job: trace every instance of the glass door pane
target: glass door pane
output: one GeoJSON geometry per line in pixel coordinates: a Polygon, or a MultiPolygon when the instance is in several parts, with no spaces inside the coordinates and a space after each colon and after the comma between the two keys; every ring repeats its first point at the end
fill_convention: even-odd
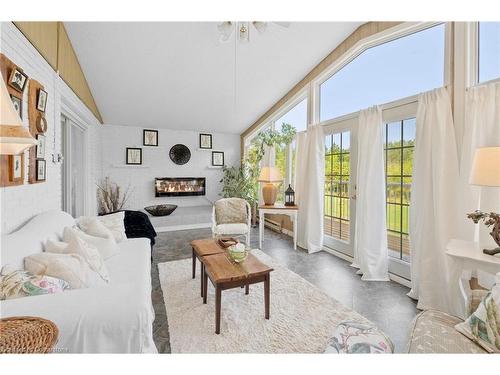
{"type": "Polygon", "coordinates": [[[353,168],[351,142],[351,130],[345,126],[338,130],[332,130],[329,134],[325,136],[325,180],[324,203],[324,229],[325,245],[333,249],[347,254],[353,256],[352,241],[354,212],[351,183],[353,180],[353,168]]]}

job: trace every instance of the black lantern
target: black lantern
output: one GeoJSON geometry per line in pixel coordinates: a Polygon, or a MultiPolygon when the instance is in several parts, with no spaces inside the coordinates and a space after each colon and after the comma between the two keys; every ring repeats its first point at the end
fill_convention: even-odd
{"type": "Polygon", "coordinates": [[[286,191],[285,192],[285,206],[295,206],[295,193],[290,184],[289,185],[286,191]]]}

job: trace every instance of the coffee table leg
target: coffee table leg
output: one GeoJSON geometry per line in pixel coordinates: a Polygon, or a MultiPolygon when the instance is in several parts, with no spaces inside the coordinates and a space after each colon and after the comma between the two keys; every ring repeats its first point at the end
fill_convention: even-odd
{"type": "Polygon", "coordinates": [[[216,307],[215,314],[215,321],[216,327],[215,332],[216,334],[220,334],[220,330],[221,310],[221,294],[222,290],[217,286],[214,288],[216,289],[216,293],[215,306],[216,307]]]}
{"type": "Polygon", "coordinates": [[[208,277],[204,266],[203,268],[203,274],[202,278],[203,282],[203,290],[202,295],[203,293],[203,304],[206,304],[207,302],[207,295],[208,277]]]}
{"type": "Polygon", "coordinates": [[[202,261],[200,261],[200,273],[201,293],[201,297],[204,297],[204,274],[205,269],[204,265],[202,261]]]}
{"type": "Polygon", "coordinates": [[[192,249],[192,278],[195,279],[196,263],[196,257],[194,249],[192,249]]]}
{"type": "Polygon", "coordinates": [[[270,276],[268,273],[264,281],[264,289],[265,309],[265,319],[269,319],[270,315],[270,276]]]}
{"type": "Polygon", "coordinates": [[[249,293],[249,284],[246,284],[245,287],[245,294],[248,295],[249,293]]]}

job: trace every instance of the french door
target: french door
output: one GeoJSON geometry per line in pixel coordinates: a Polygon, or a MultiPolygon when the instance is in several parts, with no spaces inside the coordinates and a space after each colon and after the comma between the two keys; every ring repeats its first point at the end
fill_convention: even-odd
{"type": "Polygon", "coordinates": [[[86,161],[87,151],[87,135],[85,126],[80,125],[66,116],[61,116],[61,121],[63,152],[64,157],[63,162],[63,210],[75,217],[85,216],[87,200],[86,194],[87,188],[87,165],[86,161]]]}
{"type": "Polygon", "coordinates": [[[324,203],[324,246],[353,257],[354,253],[353,245],[355,224],[356,198],[355,189],[357,156],[356,139],[357,117],[337,121],[325,126],[325,180],[324,203]]]}

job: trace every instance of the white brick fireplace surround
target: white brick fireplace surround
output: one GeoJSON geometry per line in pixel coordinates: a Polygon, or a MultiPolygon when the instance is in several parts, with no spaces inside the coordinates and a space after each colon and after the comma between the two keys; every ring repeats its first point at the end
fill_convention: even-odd
{"type": "MultiPolygon", "coordinates": [[[[102,156],[103,164],[103,176],[108,177],[125,189],[130,183],[131,195],[126,208],[142,210],[145,206],[167,203],[175,204],[180,207],[169,217],[151,219],[156,229],[164,230],[168,226],[178,229],[185,229],[198,226],[210,220],[211,209],[208,209],[214,201],[220,198],[222,173],[222,168],[211,168],[211,150],[198,150],[199,132],[159,129],[159,147],[143,146],[143,127],[104,125],[101,133],[103,152],[102,156]],[[155,197],[155,190],[154,185],[155,177],[206,177],[206,196],[165,197],[155,197]],[[187,146],[191,152],[191,159],[186,165],[176,165],[169,159],[169,151],[172,146],[179,143],[187,146]],[[126,147],[139,147],[143,149],[143,164],[139,166],[126,165],[126,147]],[[199,207],[197,221],[193,217],[194,207],[199,207]]],[[[224,151],[225,164],[229,166],[238,165],[240,161],[240,140],[238,134],[212,133],[213,151],[224,151]]]]}

